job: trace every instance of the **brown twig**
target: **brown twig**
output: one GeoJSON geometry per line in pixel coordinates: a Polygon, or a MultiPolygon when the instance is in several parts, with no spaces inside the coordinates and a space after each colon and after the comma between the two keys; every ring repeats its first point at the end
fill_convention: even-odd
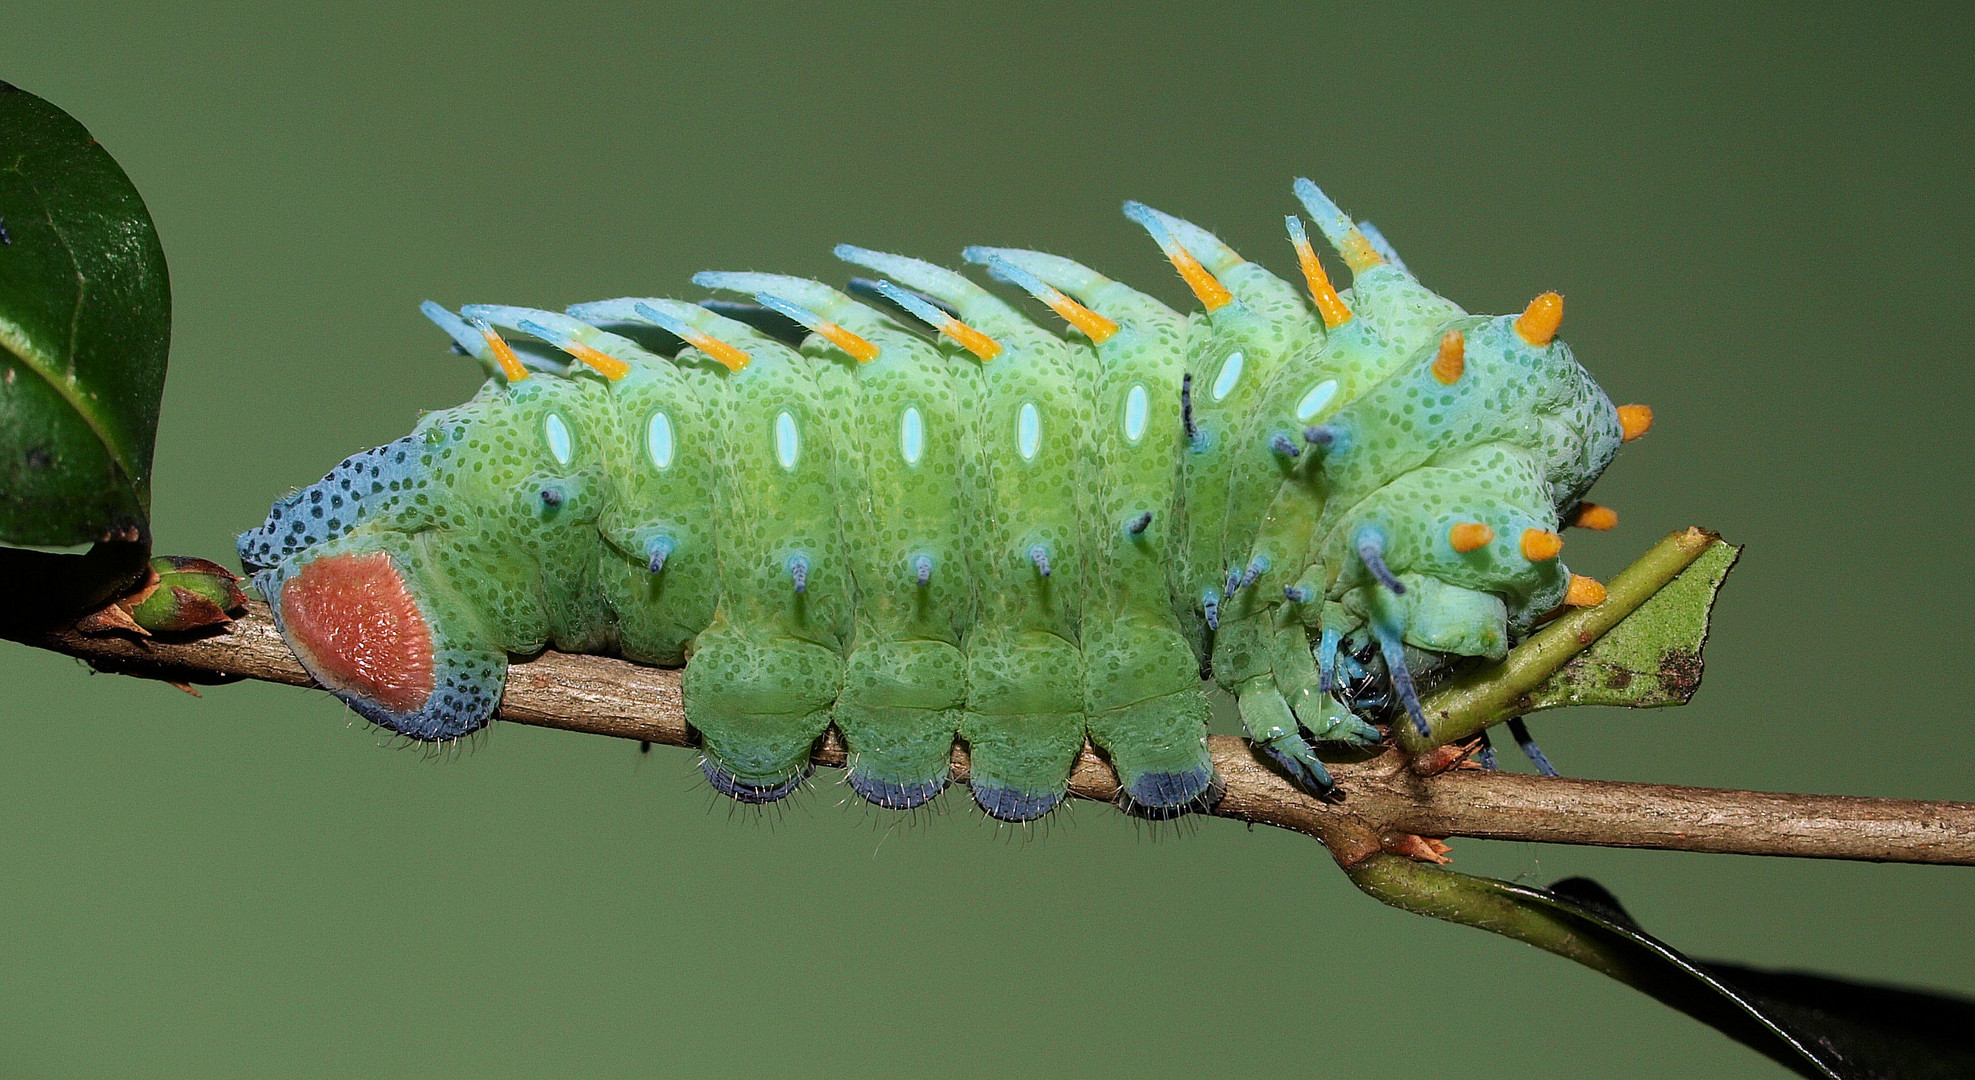
{"type": "MultiPolygon", "coordinates": [[[[1309,797],[1262,763],[1243,739],[1216,736],[1209,741],[1227,791],[1213,813],[1318,836],[1347,867],[1383,850],[1408,851],[1412,836],[1465,837],[1764,855],[1975,865],[1975,804],[1768,793],[1542,777],[1458,769],[1422,777],[1397,750],[1356,765],[1333,765],[1343,798],[1331,804],[1309,797]]],[[[684,718],[678,673],[601,657],[548,653],[512,667],[499,716],[507,721],[682,746],[696,741],[684,718]]],[[[194,640],[136,640],[118,635],[90,636],[71,630],[7,632],[25,643],[77,656],[98,669],[172,681],[206,683],[248,678],[302,686],[315,685],[274,629],[266,607],[257,601],[225,631],[194,640]]],[[[1108,801],[1117,795],[1116,777],[1102,757],[1087,748],[1070,782],[1074,795],[1108,801]]],[[[816,750],[816,763],[841,766],[845,755],[833,732],[816,750]]],[[[966,777],[966,750],[955,749],[956,776],[966,777]]]]}

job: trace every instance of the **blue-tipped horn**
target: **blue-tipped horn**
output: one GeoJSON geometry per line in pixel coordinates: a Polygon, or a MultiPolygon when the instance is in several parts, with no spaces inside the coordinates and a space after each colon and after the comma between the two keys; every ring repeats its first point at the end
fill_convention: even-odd
{"type": "Polygon", "coordinates": [[[1272,565],[1271,559],[1264,555],[1255,555],[1243,572],[1239,584],[1239,588],[1249,588],[1260,575],[1268,572],[1272,565]]]}
{"type": "Polygon", "coordinates": [[[1524,754],[1542,775],[1555,778],[1559,774],[1530,734],[1522,717],[1516,717],[1507,722],[1511,734],[1524,754]]]}
{"type": "Polygon", "coordinates": [[[457,315],[435,302],[428,300],[421,303],[420,310],[431,321],[446,333],[465,354],[478,360],[491,361],[492,355],[484,337],[457,315]]]}

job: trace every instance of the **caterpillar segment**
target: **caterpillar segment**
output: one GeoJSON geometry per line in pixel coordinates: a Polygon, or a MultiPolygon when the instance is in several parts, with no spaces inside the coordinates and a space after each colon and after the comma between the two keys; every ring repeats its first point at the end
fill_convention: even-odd
{"type": "MultiPolygon", "coordinates": [[[[1210,805],[1220,789],[1207,751],[1205,673],[1234,695],[1249,738],[1293,780],[1321,795],[1332,788],[1319,748],[1378,743],[1392,722],[1429,730],[1420,690],[1462,658],[1499,658],[1550,610],[1603,602],[1604,587],[1564,566],[1561,527],[1612,528],[1617,515],[1583,498],[1620,446],[1651,426],[1646,406],[1613,407],[1559,339],[1563,299],[1547,292],[1510,316],[1472,316],[1417,282],[1377,230],[1354,222],[1308,180],[1296,181],[1303,216],[1285,219],[1299,280],[1281,279],[1192,223],[1135,202],[1126,205],[1203,309],[1191,316],[1063,256],[1012,248],[968,247],[963,258],[1035,302],[1049,329],[969,277],[926,261],[845,245],[838,257],[875,274],[844,289],[770,273],[702,272],[694,283],[740,301],[622,297],[551,312],[495,305],[422,309],[490,378],[469,403],[427,415],[409,437],[351,457],[240,537],[240,554],[297,654],[319,681],[376,724],[419,740],[457,739],[487,724],[498,704],[509,658],[549,647],[685,667],[684,696],[712,787],[745,803],[778,800],[802,785],[815,741],[834,724],[851,752],[847,783],[874,805],[923,806],[948,786],[955,740],[970,748],[972,797],[994,818],[1027,822],[1056,807],[1087,738],[1116,766],[1125,810],[1159,818],[1210,805]],[[1310,240],[1314,231],[1352,273],[1339,289],[1310,240]]],[[[1547,770],[1524,729],[1516,739],[1547,770]]]]}
{"type": "Polygon", "coordinates": [[[1195,674],[1198,660],[1174,610],[1165,557],[1181,520],[1175,498],[1181,443],[1177,390],[1184,372],[1183,319],[1162,303],[1078,266],[1027,253],[973,247],[965,255],[1051,308],[1093,341],[1095,362],[1089,373],[1095,418],[1087,430],[1088,566],[1081,648],[1086,669],[1082,703],[1092,741],[1109,755],[1120,776],[1121,800],[1128,810],[1147,816],[1165,817],[1216,798],[1217,782],[1203,739],[1209,707],[1195,674]],[[1079,295],[1058,301],[1055,287],[1024,264],[1054,276],[1079,295]]]}
{"type": "MultiPolygon", "coordinates": [[[[1236,698],[1249,735],[1299,780],[1315,790],[1329,790],[1329,777],[1301,737],[1289,697],[1301,688],[1285,673],[1285,686],[1278,685],[1272,658],[1285,632],[1293,646],[1301,627],[1279,627],[1277,615],[1288,583],[1275,576],[1276,554],[1251,542],[1271,495],[1299,471],[1301,453],[1283,454],[1286,432],[1270,432],[1251,444],[1252,418],[1285,366],[1309,352],[1312,341],[1321,340],[1323,327],[1288,283],[1240,256],[1200,227],[1132,202],[1125,212],[1144,227],[1209,310],[1189,323],[1185,378],[1190,425],[1181,461],[1180,487],[1187,531],[1173,566],[1176,594],[1191,598],[1189,626],[1199,660],[1236,698]],[[1193,280],[1201,273],[1211,273],[1220,290],[1204,289],[1193,280]],[[1229,297],[1223,305],[1210,303],[1218,294],[1229,297]]],[[[1294,650],[1307,655],[1307,641],[1294,650]]]]}
{"type": "MultiPolygon", "coordinates": [[[[1327,791],[1330,782],[1312,743],[1374,741],[1374,732],[1318,687],[1320,673],[1300,658],[1308,649],[1306,630],[1321,609],[1305,601],[1285,610],[1288,593],[1317,569],[1306,556],[1329,491],[1323,463],[1338,432],[1324,424],[1336,411],[1408,361],[1424,335],[1462,313],[1412,280],[1410,275],[1369,251],[1353,225],[1312,186],[1300,182],[1297,190],[1325,236],[1347,256],[1357,275],[1348,295],[1333,288],[1298,218],[1286,219],[1310,302],[1277,306],[1271,311],[1277,349],[1243,349],[1238,367],[1234,349],[1205,357],[1218,362],[1202,412],[1213,411],[1213,394],[1230,380],[1251,379],[1250,396],[1231,411],[1235,434],[1222,449],[1226,481],[1215,476],[1201,487],[1225,484],[1226,509],[1218,518],[1222,563],[1241,570],[1219,607],[1210,665],[1221,685],[1235,695],[1249,736],[1286,771],[1314,790],[1327,791]]],[[[1209,438],[1188,458],[1190,466],[1218,450],[1209,438]]]]}
{"type": "Polygon", "coordinates": [[[828,371],[855,364],[843,451],[849,457],[839,472],[840,497],[856,510],[843,520],[859,601],[842,684],[832,715],[851,753],[847,782],[863,797],[880,806],[905,810],[929,802],[949,783],[951,751],[967,696],[966,658],[960,647],[973,622],[974,598],[967,560],[968,498],[955,479],[966,473],[976,452],[971,420],[976,360],[952,355],[827,285],[807,280],[765,274],[708,272],[694,280],[709,289],[755,293],[759,302],[793,316],[814,334],[803,351],[828,371]]]}
{"type": "Polygon", "coordinates": [[[952,306],[959,318],[932,311],[914,312],[979,359],[975,410],[980,430],[979,478],[969,556],[980,595],[976,620],[965,642],[970,692],[960,731],[971,749],[972,790],[976,800],[992,817],[1018,821],[1041,817],[1065,797],[1070,769],[1085,740],[1084,657],[1080,647],[1085,579],[1083,522],[1089,515],[1090,354],[1041,329],[1010,305],[954,271],[916,260],[844,245],[837,256],[952,306]]]}
{"type": "Polygon", "coordinates": [[[745,802],[766,802],[786,796],[807,775],[812,747],[827,728],[844,678],[844,654],[851,635],[855,596],[840,518],[837,478],[844,463],[841,442],[849,405],[840,393],[825,393],[812,361],[755,328],[680,301],[654,299],[634,302],[632,312],[688,341],[687,362],[701,356],[725,369],[718,395],[723,498],[719,507],[721,596],[709,627],[696,638],[683,685],[688,721],[701,734],[706,778],[714,788],[745,802]]]}

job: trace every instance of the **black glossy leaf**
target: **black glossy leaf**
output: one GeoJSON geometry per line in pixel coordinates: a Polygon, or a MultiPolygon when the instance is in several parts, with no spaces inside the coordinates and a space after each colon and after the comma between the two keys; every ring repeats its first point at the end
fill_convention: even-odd
{"type": "Polygon", "coordinates": [[[170,294],[163,252],[143,201],[121,168],[78,122],[45,100],[0,81],[0,542],[56,546],[106,540],[148,540],[150,470],[169,342],[170,294]]]}
{"type": "Polygon", "coordinates": [[[1753,1020],[1769,1038],[1779,1034],[1793,1045],[1791,1058],[1777,1058],[1805,1075],[1924,1080],[1975,1077],[1975,1001],[1936,993],[1858,982],[1813,973],[1768,971],[1720,961],[1693,961],[1644,932],[1609,892],[1589,878],[1567,878],[1541,890],[1602,920],[1608,931],[1627,934],[1666,953],[1668,966],[1680,971],[1686,982],[1671,985],[1675,997],[1653,996],[1775,1057],[1779,1055],[1730,1028],[1753,1020]],[[1803,1058],[1814,1059],[1830,1071],[1803,1068],[1803,1058]],[[1742,1019],[1724,1015],[1731,1010],[1742,1019]]]}
{"type": "Polygon", "coordinates": [[[1707,960],[1702,966],[1779,1024],[1842,1056],[1856,1072],[1847,1075],[1924,1080],[1975,1077],[1975,1001],[1923,991],[1859,982],[1803,972],[1769,971],[1707,960]]]}
{"type": "Polygon", "coordinates": [[[1563,956],[1621,981],[1755,1049],[1803,1076],[1831,1080],[1942,1080],[1975,1076],[1975,1002],[1953,996],[1860,983],[1814,974],[1767,972],[1726,963],[1694,961],[1640,928],[1607,889],[1586,878],[1566,878],[1545,889],[1456,873],[1391,855],[1377,855],[1351,868],[1352,881],[1376,898],[1402,908],[1501,934],[1563,956]]]}

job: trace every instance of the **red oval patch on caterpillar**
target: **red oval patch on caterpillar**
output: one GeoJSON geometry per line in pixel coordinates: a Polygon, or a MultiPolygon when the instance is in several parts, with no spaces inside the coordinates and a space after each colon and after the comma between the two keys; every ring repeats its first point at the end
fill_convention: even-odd
{"type": "Polygon", "coordinates": [[[286,582],[281,591],[282,617],[290,640],[317,678],[334,690],[361,695],[401,714],[421,709],[435,687],[431,631],[388,554],[378,553],[364,555],[335,555],[313,560],[286,582]]]}

